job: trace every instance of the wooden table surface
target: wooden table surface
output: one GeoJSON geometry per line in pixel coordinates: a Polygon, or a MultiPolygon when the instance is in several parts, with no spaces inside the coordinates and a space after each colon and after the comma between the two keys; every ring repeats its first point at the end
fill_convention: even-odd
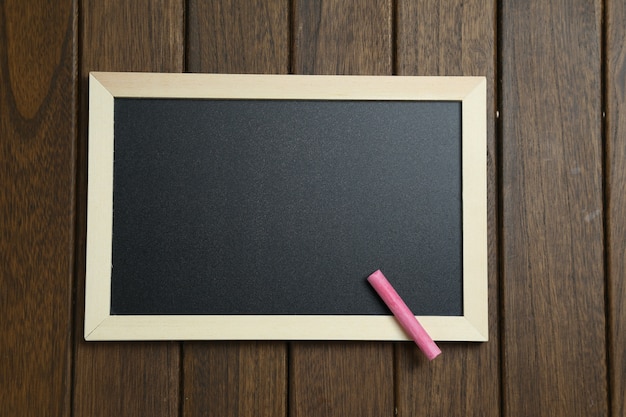
{"type": "Polygon", "coordinates": [[[0,5],[0,361],[0,411],[7,416],[559,416],[626,416],[626,11],[624,0],[495,1],[491,0],[362,0],[247,0],[241,1],[197,0],[73,1],[1,0],[0,5]],[[91,70],[112,71],[406,75],[485,75],[488,81],[489,266],[490,337],[489,343],[441,343],[443,354],[430,364],[411,343],[351,342],[235,342],[87,343],[82,340],[86,209],[87,74],[91,70]]]}

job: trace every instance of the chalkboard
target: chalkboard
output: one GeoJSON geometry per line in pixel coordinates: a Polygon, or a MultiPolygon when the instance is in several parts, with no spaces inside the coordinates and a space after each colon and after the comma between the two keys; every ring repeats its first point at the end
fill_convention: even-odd
{"type": "Polygon", "coordinates": [[[87,281],[85,335],[88,340],[131,339],[330,339],[397,340],[406,338],[365,278],[380,267],[433,337],[440,340],[486,340],[486,206],[484,78],[467,77],[382,77],[141,74],[92,73],[90,83],[90,110],[87,281]]]}

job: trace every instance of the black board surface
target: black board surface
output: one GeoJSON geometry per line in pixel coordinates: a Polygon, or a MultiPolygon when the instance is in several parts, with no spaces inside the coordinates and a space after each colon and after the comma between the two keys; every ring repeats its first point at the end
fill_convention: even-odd
{"type": "Polygon", "coordinates": [[[374,315],[390,313],[366,281],[367,275],[380,268],[416,315],[463,315],[461,152],[461,102],[162,99],[116,98],[114,108],[113,236],[111,282],[111,315],[191,314],[374,315]]]}

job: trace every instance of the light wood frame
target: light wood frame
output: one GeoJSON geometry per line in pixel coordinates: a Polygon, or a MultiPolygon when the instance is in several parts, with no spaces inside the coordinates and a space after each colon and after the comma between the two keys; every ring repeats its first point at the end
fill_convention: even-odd
{"type": "Polygon", "coordinates": [[[85,310],[85,340],[246,340],[267,339],[288,340],[409,340],[393,316],[225,315],[172,315],[118,316],[110,314],[113,183],[114,100],[123,97],[168,98],[290,99],[446,101],[460,101],[462,105],[463,263],[463,316],[417,316],[421,323],[433,339],[441,341],[487,341],[488,336],[486,121],[486,79],[482,77],[327,76],[191,74],[125,73],[91,72],[89,79],[89,113],[88,198],[85,310]]]}

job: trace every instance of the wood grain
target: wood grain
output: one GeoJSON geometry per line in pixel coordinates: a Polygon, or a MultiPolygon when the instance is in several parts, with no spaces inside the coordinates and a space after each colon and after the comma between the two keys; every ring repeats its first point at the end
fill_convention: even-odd
{"type": "Polygon", "coordinates": [[[254,73],[287,73],[289,68],[289,0],[246,0],[242,1],[198,0],[189,0],[187,40],[188,48],[187,64],[189,72],[254,73]]]}
{"type": "Polygon", "coordinates": [[[340,74],[363,75],[392,75],[392,9],[391,0],[363,2],[353,0],[345,1],[334,0],[328,1],[320,1],[294,0],[294,42],[293,69],[296,74],[340,74]]]}
{"type": "MultiPolygon", "coordinates": [[[[184,392],[183,416],[187,417],[196,416],[284,416],[287,412],[287,344],[283,342],[197,342],[184,344],[183,358],[184,392]]],[[[229,1],[203,1],[191,0],[189,4],[187,36],[189,53],[187,60],[188,69],[195,72],[250,73],[287,73],[289,69],[289,3],[284,0],[247,0],[243,2],[229,1]]]]}
{"type": "Polygon", "coordinates": [[[601,3],[585,1],[526,2],[504,1],[502,11],[502,54],[503,220],[503,278],[504,416],[576,416],[607,415],[607,392],[604,296],[601,104],[601,3]]]}
{"type": "Polygon", "coordinates": [[[343,342],[301,342],[292,344],[289,372],[290,396],[289,416],[293,417],[308,416],[368,416],[375,417],[394,414],[393,355],[393,343],[343,342]]]}
{"type": "Polygon", "coordinates": [[[208,342],[191,342],[184,345],[185,370],[184,415],[221,416],[246,416],[252,414],[256,416],[281,416],[286,414],[287,359],[283,344],[271,342],[208,342]]]}
{"type": "Polygon", "coordinates": [[[76,52],[75,48],[76,24],[76,11],[72,1],[57,1],[42,9],[37,1],[8,0],[0,3],[0,335],[0,359],[2,366],[0,373],[0,410],[3,415],[24,416],[70,416],[72,329],[72,293],[74,250],[74,189],[76,142],[76,52]]]}
{"type": "MultiPolygon", "coordinates": [[[[394,415],[393,368],[393,343],[329,343],[293,342],[290,349],[289,410],[291,416],[345,416],[349,415],[370,416],[394,415]]],[[[335,0],[323,2],[296,1],[294,5],[294,55],[292,59],[294,71],[299,74],[355,74],[390,75],[392,70],[392,10],[390,1],[376,2],[339,1],[335,0]]]]}
{"type": "Polygon", "coordinates": [[[612,416],[626,416],[626,352],[624,348],[626,344],[626,168],[626,30],[624,23],[626,19],[626,3],[622,1],[608,1],[606,5],[607,27],[606,64],[606,102],[607,107],[606,130],[606,164],[608,205],[606,211],[607,219],[608,267],[609,336],[611,400],[612,416]]]}
{"type": "Polygon", "coordinates": [[[494,0],[448,1],[444,2],[400,0],[398,4],[397,21],[397,66],[399,75],[485,75],[488,82],[487,105],[488,210],[489,272],[489,342],[482,344],[441,343],[442,356],[429,363],[412,344],[398,344],[396,350],[396,382],[398,415],[499,416],[498,278],[497,241],[497,153],[495,135],[495,61],[496,4],[494,0]]]}
{"type": "Polygon", "coordinates": [[[77,334],[75,352],[74,416],[119,416],[124,415],[173,416],[179,413],[179,394],[180,344],[160,343],[88,343],[83,341],[85,228],[87,109],[88,86],[87,79],[89,71],[165,71],[178,72],[183,70],[183,1],[165,0],[155,2],[144,0],[131,2],[117,1],[103,2],[84,0],[81,5],[81,49],[80,80],[81,94],[79,170],[80,174],[78,185],[79,193],[77,258],[78,294],[76,329],[77,334]]]}
{"type": "Polygon", "coordinates": [[[152,343],[138,342],[116,343],[79,342],[76,360],[74,415],[91,416],[178,416],[179,408],[179,393],[180,389],[179,376],[180,349],[178,343],[166,342],[152,343]]]}

